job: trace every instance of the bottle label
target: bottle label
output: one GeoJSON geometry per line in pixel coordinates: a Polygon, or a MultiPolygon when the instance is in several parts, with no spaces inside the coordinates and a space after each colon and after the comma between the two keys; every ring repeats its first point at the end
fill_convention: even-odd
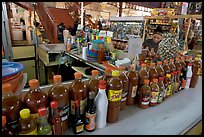
{"type": "Polygon", "coordinates": [[[122,97],[121,102],[125,102],[127,99],[127,97],[124,98],[123,99],[122,97]]]}
{"type": "Polygon", "coordinates": [[[197,75],[200,75],[200,72],[201,68],[198,68],[197,75]]]}
{"type": "Polygon", "coordinates": [[[171,94],[174,94],[175,90],[175,83],[173,81],[171,88],[171,94]]]}
{"type": "Polygon", "coordinates": [[[122,97],[121,101],[123,102],[126,101],[128,92],[127,91],[122,93],[122,97]]]}
{"type": "Polygon", "coordinates": [[[133,86],[132,88],[132,92],[131,97],[134,98],[135,97],[137,92],[137,87],[139,86],[133,86]]]}
{"type": "MultiPolygon", "coordinates": [[[[87,103],[87,99],[83,99],[85,100],[80,101],[80,114],[84,114],[84,111],[87,103]]],[[[74,115],[75,115],[75,101],[71,100],[71,114],[74,115]]]]}
{"type": "Polygon", "coordinates": [[[177,81],[175,84],[175,91],[178,92],[179,88],[179,83],[177,81]]]}
{"type": "Polygon", "coordinates": [[[115,101],[120,101],[122,97],[122,89],[120,90],[109,90],[108,95],[108,100],[110,101],[117,102],[115,101]]]}
{"type": "MultiPolygon", "coordinates": [[[[36,114],[30,114],[32,119],[34,119],[37,123],[41,123],[39,121],[39,118],[38,113],[34,113],[36,114]]],[[[46,108],[47,112],[47,117],[49,117],[49,107],[46,108]]]]}
{"type": "Polygon", "coordinates": [[[144,105],[149,105],[150,97],[148,94],[142,94],[142,99],[141,104],[144,105]]]}
{"type": "Polygon", "coordinates": [[[67,104],[67,106],[59,108],[58,109],[59,114],[61,118],[61,120],[62,122],[68,119],[69,113],[69,107],[67,104]]]}
{"type": "Polygon", "coordinates": [[[37,135],[37,128],[36,126],[35,130],[32,131],[32,132],[25,134],[20,134],[19,132],[19,135],[37,135]]]}
{"type": "Polygon", "coordinates": [[[163,98],[165,98],[167,93],[167,88],[165,88],[163,94],[163,98]]]}
{"type": "Polygon", "coordinates": [[[159,92],[156,92],[152,91],[151,94],[151,101],[149,102],[153,103],[157,103],[158,99],[159,92]]]}
{"type": "Polygon", "coordinates": [[[83,131],[84,127],[83,123],[82,125],[76,126],[76,132],[78,133],[83,131]]]}
{"type": "Polygon", "coordinates": [[[164,91],[160,92],[159,93],[158,98],[158,102],[160,102],[161,103],[163,99],[164,93],[164,91]]]}
{"type": "Polygon", "coordinates": [[[85,121],[86,125],[85,123],[85,128],[88,130],[94,130],[96,127],[96,114],[97,113],[93,114],[86,113],[85,116],[85,121]]]}
{"type": "Polygon", "coordinates": [[[166,96],[170,96],[172,88],[172,86],[170,85],[168,85],[167,88],[166,96]]]}

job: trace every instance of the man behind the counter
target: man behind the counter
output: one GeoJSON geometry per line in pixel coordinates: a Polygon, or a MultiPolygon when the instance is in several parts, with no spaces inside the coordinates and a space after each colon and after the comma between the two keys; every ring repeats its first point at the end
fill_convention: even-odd
{"type": "Polygon", "coordinates": [[[163,31],[162,33],[162,29],[159,25],[154,31],[152,37],[152,39],[148,39],[144,41],[143,45],[142,43],[142,47],[144,50],[147,46],[149,51],[152,49],[150,48],[154,48],[154,52],[157,53],[159,42],[161,42],[161,41],[163,37],[162,35],[163,31]]]}

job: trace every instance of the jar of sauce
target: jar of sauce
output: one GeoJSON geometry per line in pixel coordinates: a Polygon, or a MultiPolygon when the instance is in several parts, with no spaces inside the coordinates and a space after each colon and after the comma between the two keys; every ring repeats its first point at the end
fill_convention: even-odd
{"type": "Polygon", "coordinates": [[[109,123],[116,123],[118,120],[120,109],[120,104],[122,96],[123,83],[122,82],[119,77],[119,71],[115,70],[113,71],[112,72],[112,77],[108,80],[107,84],[108,98],[108,104],[107,121],[109,123]]]}
{"type": "Polygon", "coordinates": [[[62,83],[62,79],[61,75],[54,75],[53,77],[54,83],[52,87],[48,90],[48,93],[49,103],[52,101],[58,101],[59,107],[58,109],[60,117],[61,117],[63,132],[64,131],[67,129],[68,129],[69,125],[69,120],[68,122],[69,114],[69,94],[68,89],[63,86],[62,83]]]}
{"type": "Polygon", "coordinates": [[[149,107],[150,96],[151,94],[151,89],[149,85],[149,80],[147,79],[144,80],[144,85],[140,88],[139,95],[139,102],[138,107],[141,108],[145,109],[149,107]]]}
{"type": "Polygon", "coordinates": [[[128,88],[129,80],[126,74],[125,73],[125,68],[126,70],[125,66],[120,66],[119,68],[120,76],[119,74],[120,81],[121,79],[123,84],[122,97],[120,105],[120,110],[121,110],[125,109],[126,105],[127,96],[128,92],[128,88]]]}
{"type": "Polygon", "coordinates": [[[138,86],[139,78],[137,72],[135,70],[133,65],[130,65],[130,69],[127,73],[128,81],[129,79],[128,90],[127,99],[126,104],[129,105],[133,105],[135,102],[135,98],[137,94],[138,86]]]}
{"type": "Polygon", "coordinates": [[[32,118],[37,120],[38,116],[38,109],[41,107],[46,107],[48,111],[49,110],[48,107],[49,109],[48,105],[49,105],[48,101],[48,97],[46,93],[40,90],[39,85],[39,83],[37,79],[33,79],[29,81],[30,90],[28,92],[25,96],[24,99],[25,107],[29,109],[31,114],[31,116],[32,118]]]}
{"type": "Polygon", "coordinates": [[[150,85],[151,89],[151,95],[150,102],[150,106],[153,107],[157,105],[158,101],[159,92],[160,90],[158,84],[158,80],[159,79],[155,78],[154,77],[152,85],[150,85]]]}

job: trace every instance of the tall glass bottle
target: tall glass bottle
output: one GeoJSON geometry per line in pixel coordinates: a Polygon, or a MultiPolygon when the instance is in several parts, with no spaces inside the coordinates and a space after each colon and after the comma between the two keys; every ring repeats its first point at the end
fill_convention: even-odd
{"type": "Polygon", "coordinates": [[[88,88],[88,92],[91,92],[92,91],[96,93],[97,95],[98,90],[98,86],[99,80],[98,76],[99,72],[98,70],[92,70],[92,75],[90,81],[89,79],[88,88]]]}
{"type": "Polygon", "coordinates": [[[23,107],[23,103],[19,97],[14,95],[14,93],[12,91],[12,87],[10,83],[4,83],[6,84],[2,84],[2,115],[6,116],[8,127],[9,127],[13,128],[16,133],[18,130],[19,119],[20,117],[19,113],[20,111],[23,107]]]}
{"type": "Polygon", "coordinates": [[[47,111],[45,107],[42,107],[38,109],[39,120],[38,131],[38,135],[52,135],[52,130],[51,126],[48,122],[47,111]]]}
{"type": "Polygon", "coordinates": [[[93,132],[95,130],[96,126],[96,107],[94,101],[96,93],[92,91],[90,92],[89,93],[89,97],[87,103],[87,105],[85,109],[85,129],[89,132],[93,132]]]}
{"type": "Polygon", "coordinates": [[[120,110],[121,110],[125,109],[126,105],[127,96],[128,92],[128,86],[129,82],[128,78],[125,73],[125,66],[120,66],[119,69],[120,73],[119,78],[122,80],[123,84],[122,97],[120,106],[120,110]]]}
{"type": "Polygon", "coordinates": [[[61,117],[63,131],[66,131],[64,130],[68,129],[69,123],[69,119],[68,121],[69,115],[69,94],[68,89],[63,86],[62,83],[62,79],[61,75],[54,75],[53,78],[54,82],[53,86],[49,89],[48,94],[49,102],[50,102],[54,100],[54,101],[58,101],[59,107],[58,109],[60,117],[61,117]]]}
{"type": "Polygon", "coordinates": [[[154,78],[153,81],[152,85],[150,85],[151,89],[151,93],[150,104],[148,104],[152,107],[157,105],[158,101],[159,92],[160,90],[158,84],[158,79],[154,78]]]}

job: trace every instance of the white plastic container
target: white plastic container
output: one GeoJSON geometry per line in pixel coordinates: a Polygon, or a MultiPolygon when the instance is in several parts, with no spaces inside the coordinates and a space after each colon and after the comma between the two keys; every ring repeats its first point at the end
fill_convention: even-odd
{"type": "Polygon", "coordinates": [[[189,64],[187,70],[187,78],[185,88],[188,89],[190,84],[193,73],[192,75],[192,64],[189,64]]]}
{"type": "Polygon", "coordinates": [[[100,80],[99,83],[98,93],[95,98],[96,110],[96,128],[102,128],[106,126],[107,116],[108,103],[108,99],[106,95],[106,81],[102,80],[100,80]]]}

